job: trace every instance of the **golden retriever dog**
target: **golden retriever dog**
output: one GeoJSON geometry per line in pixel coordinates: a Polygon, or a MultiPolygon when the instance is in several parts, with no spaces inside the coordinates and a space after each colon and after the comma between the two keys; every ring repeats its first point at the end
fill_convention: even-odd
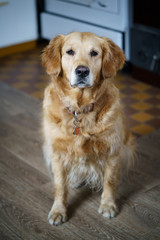
{"type": "Polygon", "coordinates": [[[105,37],[99,37],[93,33],[79,32],[74,32],[67,35],[59,35],[50,41],[49,45],[45,48],[42,54],[42,65],[46,68],[46,72],[50,75],[51,81],[45,90],[43,105],[43,122],[42,127],[44,139],[44,147],[43,145],[44,156],[48,166],[52,170],[54,181],[54,202],[48,217],[50,225],[59,225],[63,223],[67,220],[67,194],[69,194],[69,190],[68,186],[80,186],[83,182],[91,188],[102,189],[102,193],[99,211],[105,218],[113,218],[118,212],[115,196],[120,176],[120,171],[122,163],[124,159],[132,159],[134,154],[134,143],[133,138],[125,128],[124,119],[120,102],[119,91],[113,82],[113,78],[118,70],[123,67],[125,60],[124,54],[120,48],[109,39],[105,37]]]}

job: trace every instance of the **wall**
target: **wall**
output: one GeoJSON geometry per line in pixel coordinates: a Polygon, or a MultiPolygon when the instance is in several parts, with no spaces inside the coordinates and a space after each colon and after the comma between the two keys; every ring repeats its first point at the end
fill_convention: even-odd
{"type": "Polygon", "coordinates": [[[36,0],[18,0],[2,1],[0,0],[0,48],[29,41],[36,40],[38,36],[37,23],[36,2],[36,0]],[[5,3],[7,4],[2,4],[5,3]]]}

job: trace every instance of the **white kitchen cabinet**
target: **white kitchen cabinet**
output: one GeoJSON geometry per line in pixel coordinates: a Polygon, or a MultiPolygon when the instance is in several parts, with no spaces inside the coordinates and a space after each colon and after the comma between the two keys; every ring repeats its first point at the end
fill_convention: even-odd
{"type": "Polygon", "coordinates": [[[48,39],[54,38],[53,37],[58,34],[66,34],[73,31],[87,31],[96,33],[97,35],[109,37],[118,45],[123,49],[126,55],[127,61],[130,58],[129,53],[129,4],[129,0],[66,0],[45,0],[44,10],[41,14],[41,37],[48,39]]]}
{"type": "Polygon", "coordinates": [[[43,37],[47,39],[51,39],[54,36],[62,33],[65,34],[75,31],[86,32],[93,32],[99,35],[100,36],[106,36],[114,41],[118,46],[122,48],[123,46],[123,37],[122,33],[113,31],[106,29],[98,27],[88,24],[81,22],[74,21],[69,19],[67,19],[57,16],[51,15],[46,13],[42,13],[41,16],[41,24],[43,37]],[[62,26],[59,28],[54,27],[56,26],[60,26],[58,25],[62,26]]]}
{"type": "Polygon", "coordinates": [[[6,47],[17,44],[35,40],[38,38],[38,34],[36,6],[36,0],[16,0],[2,1],[0,0],[0,48],[6,47]]]}

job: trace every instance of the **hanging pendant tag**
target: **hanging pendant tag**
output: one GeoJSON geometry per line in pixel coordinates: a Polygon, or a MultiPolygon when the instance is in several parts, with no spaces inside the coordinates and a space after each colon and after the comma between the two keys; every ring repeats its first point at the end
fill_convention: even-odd
{"type": "Polygon", "coordinates": [[[80,131],[80,127],[76,127],[73,132],[74,135],[78,135],[80,131]]]}

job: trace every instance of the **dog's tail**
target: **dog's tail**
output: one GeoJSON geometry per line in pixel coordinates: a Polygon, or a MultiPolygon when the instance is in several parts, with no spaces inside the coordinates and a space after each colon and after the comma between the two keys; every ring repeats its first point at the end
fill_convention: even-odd
{"type": "Polygon", "coordinates": [[[129,170],[133,167],[134,167],[136,159],[136,151],[137,147],[133,136],[131,133],[128,133],[127,139],[125,144],[124,145],[123,151],[122,154],[122,162],[121,167],[122,165],[121,169],[122,167],[121,171],[124,172],[128,173],[129,170]]]}

